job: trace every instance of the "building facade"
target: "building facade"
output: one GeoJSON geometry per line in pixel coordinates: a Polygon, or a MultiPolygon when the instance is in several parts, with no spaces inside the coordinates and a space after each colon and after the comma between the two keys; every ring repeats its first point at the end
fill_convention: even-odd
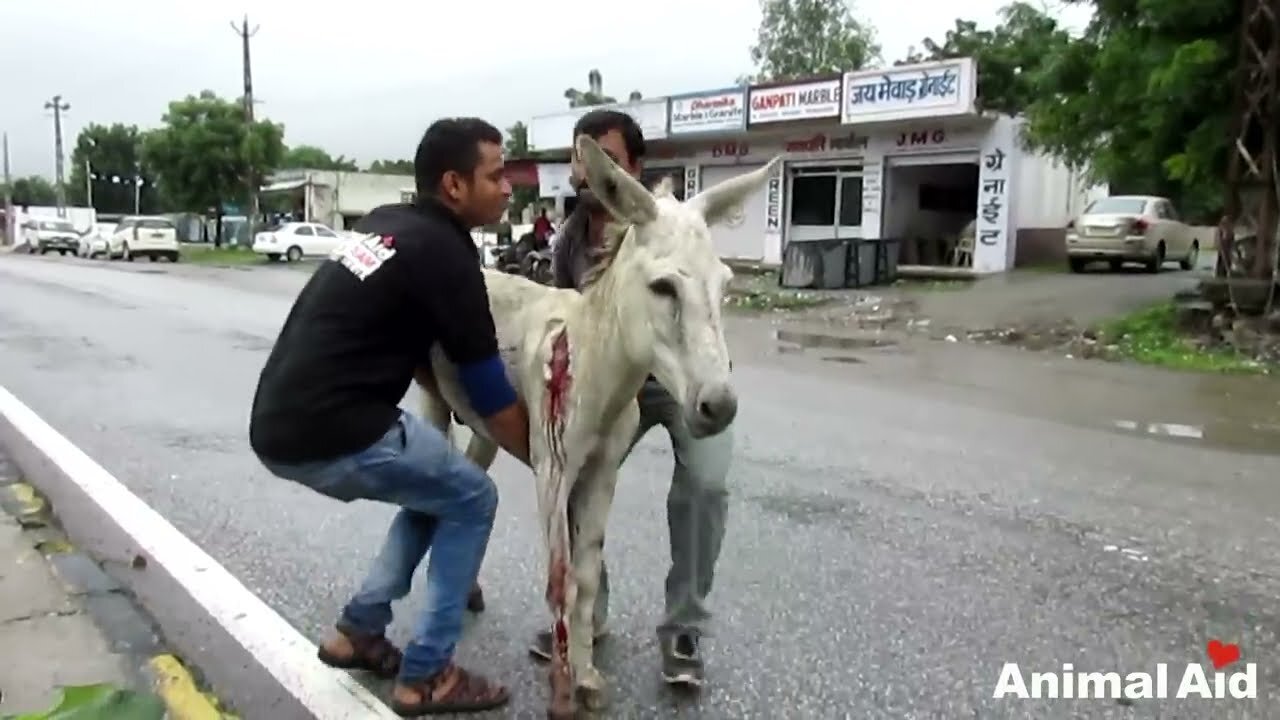
{"type": "MultiPolygon", "coordinates": [[[[647,184],[670,174],[681,197],[763,166],[774,156],[783,155],[784,163],[761,191],[746,201],[741,215],[711,231],[722,257],[779,263],[786,243],[838,239],[898,239],[902,264],[965,265],[980,273],[1000,272],[1042,253],[1033,247],[1019,249],[1019,237],[1039,244],[1062,245],[1062,229],[1090,197],[1106,189],[1082,187],[1078,174],[1046,157],[1023,150],[1019,119],[979,112],[976,107],[976,63],[962,58],[755,86],[722,88],[615,106],[638,118],[650,147],[644,178],[647,184]],[[970,222],[976,223],[968,256],[956,255],[958,237],[970,222]]],[[[579,108],[531,120],[530,139],[540,151],[563,150],[567,161],[574,121],[592,108],[579,108]]],[[[543,196],[561,198],[572,193],[564,181],[543,185],[543,196]]],[[[568,169],[563,161],[557,170],[539,168],[541,176],[564,178],[568,169]]]]}
{"type": "Polygon", "coordinates": [[[413,187],[413,176],[344,171],[299,169],[278,171],[260,190],[262,195],[286,195],[290,200],[290,208],[299,220],[324,224],[336,230],[347,229],[375,207],[385,204],[400,202],[402,188],[413,187]]]}

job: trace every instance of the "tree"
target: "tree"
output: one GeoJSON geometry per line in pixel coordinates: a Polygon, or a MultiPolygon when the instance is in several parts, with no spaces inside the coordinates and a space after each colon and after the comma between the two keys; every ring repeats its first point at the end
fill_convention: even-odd
{"type": "MultiPolygon", "coordinates": [[[[53,184],[42,176],[33,176],[13,179],[11,189],[12,201],[15,207],[30,206],[52,206],[56,204],[57,196],[56,190],[53,184]]],[[[3,200],[3,187],[0,183],[0,201],[3,200]]]]}
{"type": "Polygon", "coordinates": [[[974,57],[978,68],[977,93],[980,106],[985,109],[1016,115],[1025,110],[1039,95],[1038,79],[1052,62],[1070,46],[1072,40],[1069,33],[1059,27],[1056,20],[1041,10],[1025,2],[1019,1],[1000,9],[1001,23],[991,30],[980,30],[974,21],[956,19],[954,28],[947,31],[941,44],[930,38],[923,39],[923,53],[910,48],[907,57],[894,64],[904,64],[962,57],[974,57]]]}
{"type": "Polygon", "coordinates": [[[1156,193],[1172,197],[1192,219],[1215,221],[1221,212],[1238,43],[1240,4],[1231,0],[1109,0],[1097,3],[1095,14],[1082,37],[1054,55],[1036,77],[1037,96],[1027,109],[1029,141],[1079,167],[1087,164],[1095,178],[1111,181],[1113,192],[1156,193]]]}
{"type": "MultiPolygon", "coordinates": [[[[504,149],[507,160],[524,158],[528,155],[530,150],[528,142],[528,127],[522,122],[518,122],[506,129],[506,139],[504,145],[504,149]]],[[[537,187],[522,186],[513,188],[510,209],[510,216],[518,217],[526,206],[537,203],[539,192],[537,187]]]]}
{"type": "MultiPolygon", "coordinates": [[[[602,76],[598,69],[591,69],[588,74],[588,90],[582,91],[571,87],[565,90],[564,96],[568,101],[571,108],[585,107],[612,104],[617,102],[616,98],[604,94],[602,76]]],[[[629,95],[628,100],[633,102],[642,99],[640,91],[634,90],[629,95]]]]}
{"type": "Polygon", "coordinates": [[[138,190],[138,211],[145,213],[157,212],[158,200],[153,175],[141,161],[141,134],[136,126],[116,123],[110,125],[89,124],[79,133],[72,153],[67,192],[69,202],[83,206],[89,205],[89,192],[88,183],[92,183],[92,206],[100,212],[129,214],[134,212],[135,186],[136,179],[143,181],[138,190]]]}
{"type": "Polygon", "coordinates": [[[285,150],[279,167],[283,169],[310,169],[317,170],[358,171],[358,166],[356,162],[345,158],[345,156],[332,157],[323,149],[308,145],[299,145],[285,150]]]}
{"type": "MultiPolygon", "coordinates": [[[[283,126],[267,121],[247,123],[240,103],[225,100],[206,90],[195,96],[172,102],[163,118],[164,126],[144,134],[142,148],[143,162],[155,170],[164,195],[174,206],[190,211],[203,212],[212,207],[220,219],[223,201],[243,202],[248,199],[247,180],[259,186],[262,179],[278,166],[284,155],[283,126]]],[[[215,242],[220,245],[220,233],[215,242]]]]}
{"type": "Polygon", "coordinates": [[[367,171],[373,173],[404,175],[413,175],[414,171],[413,160],[376,160],[369,166],[367,171]]]}
{"type": "Polygon", "coordinates": [[[767,82],[862,69],[880,62],[881,48],[877,43],[875,29],[854,18],[851,0],[761,0],[762,19],[757,32],[757,41],[750,49],[750,55],[756,70],[754,76],[746,76],[739,81],[767,82]]]}

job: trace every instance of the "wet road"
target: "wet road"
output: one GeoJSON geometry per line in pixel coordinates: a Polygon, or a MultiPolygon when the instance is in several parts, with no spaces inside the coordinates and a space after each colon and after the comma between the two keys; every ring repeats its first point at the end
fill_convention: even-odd
{"type": "MultiPolygon", "coordinates": [[[[612,635],[599,650],[599,664],[615,686],[611,718],[1267,717],[1280,680],[1280,530],[1280,383],[1268,379],[1197,377],[988,348],[836,342],[808,330],[738,319],[730,327],[741,396],[730,523],[712,600],[718,623],[706,644],[711,682],[699,700],[672,696],[659,685],[654,637],[666,567],[664,499],[671,459],[663,435],[651,432],[623,468],[605,552],[613,572],[612,635]],[[991,697],[1004,662],[1016,662],[1025,671],[1147,671],[1168,662],[1174,690],[1187,662],[1202,662],[1208,638],[1240,642],[1245,661],[1258,662],[1258,701],[995,700],[991,697]]],[[[258,370],[303,274],[283,267],[241,271],[0,256],[0,384],[5,385],[167,517],[305,633],[317,638],[328,626],[382,538],[391,510],[372,503],[344,506],[267,475],[251,458],[246,439],[248,405],[258,370]]],[[[525,643],[545,618],[531,478],[505,457],[494,467],[503,502],[483,574],[490,608],[470,629],[460,652],[462,661],[493,669],[514,686],[519,717],[542,716],[546,674],[526,658],[525,643]]],[[[395,634],[403,639],[409,615],[402,607],[395,634]]]]}

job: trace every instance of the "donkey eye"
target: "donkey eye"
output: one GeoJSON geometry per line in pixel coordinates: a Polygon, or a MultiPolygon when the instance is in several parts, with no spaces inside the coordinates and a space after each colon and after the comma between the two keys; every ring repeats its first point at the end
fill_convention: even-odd
{"type": "Polygon", "coordinates": [[[674,283],[668,279],[663,278],[655,280],[649,285],[651,291],[656,295],[672,299],[676,299],[677,293],[674,283]]]}

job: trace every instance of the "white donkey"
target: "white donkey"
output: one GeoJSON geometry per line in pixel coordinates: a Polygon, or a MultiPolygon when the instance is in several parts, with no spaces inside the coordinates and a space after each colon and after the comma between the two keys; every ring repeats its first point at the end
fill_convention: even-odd
{"type": "MultiPolygon", "coordinates": [[[[685,422],[694,436],[709,436],[725,429],[737,413],[737,399],[729,378],[729,361],[721,320],[721,301],[732,272],[714,251],[708,226],[739,211],[743,200],[765,182],[777,163],[712,187],[685,203],[675,200],[667,183],[652,193],[618,166],[592,140],[584,137],[576,143],[589,187],[620,225],[611,227],[599,260],[581,292],[546,287],[513,275],[486,270],[485,278],[502,354],[514,386],[527,403],[530,420],[530,449],[548,555],[546,596],[553,616],[550,717],[570,717],[575,709],[575,689],[590,708],[602,706],[605,680],[593,665],[593,610],[601,567],[604,532],[620,465],[639,423],[637,396],[650,373],[682,403],[685,422]],[[575,528],[568,528],[570,505],[575,528]]],[[[431,352],[432,379],[423,383],[426,417],[443,431],[449,427],[451,408],[462,422],[475,430],[467,455],[487,469],[497,451],[457,380],[456,370],[437,345],[431,352]]]]}

